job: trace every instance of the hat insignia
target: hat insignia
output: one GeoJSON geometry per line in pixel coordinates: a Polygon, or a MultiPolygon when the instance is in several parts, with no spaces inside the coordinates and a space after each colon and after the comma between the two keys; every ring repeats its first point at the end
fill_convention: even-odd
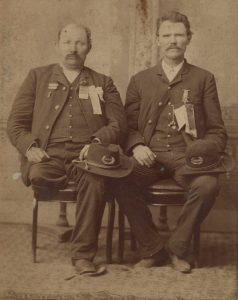
{"type": "Polygon", "coordinates": [[[199,157],[191,157],[190,162],[194,165],[199,165],[203,164],[204,160],[201,156],[197,156],[199,157]]]}
{"type": "Polygon", "coordinates": [[[115,158],[111,156],[109,157],[104,155],[101,160],[102,160],[102,162],[106,165],[113,165],[115,162],[115,158]]]}

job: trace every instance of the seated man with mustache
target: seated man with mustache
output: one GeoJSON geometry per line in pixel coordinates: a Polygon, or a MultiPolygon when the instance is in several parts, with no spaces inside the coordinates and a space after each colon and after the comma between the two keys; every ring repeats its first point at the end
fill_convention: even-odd
{"type": "MultiPolygon", "coordinates": [[[[184,57],[186,49],[191,40],[192,34],[187,16],[175,11],[171,11],[158,20],[157,27],[157,42],[160,49],[162,59],[157,65],[132,76],[127,91],[125,108],[129,127],[129,135],[126,146],[127,153],[133,156],[135,164],[134,171],[130,177],[122,183],[118,191],[118,202],[128,219],[140,247],[142,259],[138,266],[150,267],[159,263],[168,251],[173,267],[177,270],[184,273],[191,272],[191,266],[187,260],[191,238],[195,228],[205,219],[213,205],[218,192],[218,173],[222,170],[203,167],[208,158],[200,156],[191,158],[191,164],[200,169],[200,173],[195,173],[186,177],[183,170],[186,163],[185,154],[189,155],[192,145],[201,150],[215,149],[213,154],[223,152],[226,145],[227,137],[222,118],[214,76],[209,72],[188,63],[184,57]],[[166,175],[171,175],[175,181],[187,190],[187,200],[181,212],[176,229],[172,234],[166,247],[157,231],[148,208],[142,199],[143,189],[166,175]]],[[[211,156],[211,151],[206,154],[211,156]]],[[[216,163],[210,166],[215,167],[216,163]]]]}
{"type": "Polygon", "coordinates": [[[92,273],[96,272],[93,260],[97,250],[98,235],[105,204],[105,183],[102,177],[75,169],[72,160],[76,158],[82,160],[86,158],[90,143],[121,144],[126,136],[127,129],[124,111],[120,96],[112,80],[108,77],[84,66],[85,59],[91,48],[91,31],[84,26],[76,24],[70,24],[59,30],[58,39],[56,46],[60,59],[59,63],[37,68],[30,71],[19,91],[14,102],[8,121],[8,134],[12,143],[21,154],[21,168],[23,181],[27,186],[32,185],[33,189],[40,191],[47,196],[53,191],[65,186],[70,178],[77,182],[78,192],[76,211],[76,222],[72,237],[72,261],[79,273],[92,273]]]}

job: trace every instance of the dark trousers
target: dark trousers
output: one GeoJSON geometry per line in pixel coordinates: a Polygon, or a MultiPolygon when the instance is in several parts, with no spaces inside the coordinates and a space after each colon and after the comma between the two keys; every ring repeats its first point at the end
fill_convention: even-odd
{"type": "Polygon", "coordinates": [[[32,165],[29,172],[29,176],[33,189],[45,193],[46,197],[48,196],[56,190],[65,186],[70,178],[76,182],[78,190],[75,217],[75,224],[71,240],[72,260],[75,260],[84,258],[92,260],[96,254],[98,243],[98,237],[106,201],[106,198],[104,193],[106,181],[103,177],[92,174],[79,169],[75,169],[71,162],[73,158],[77,158],[83,145],[77,145],[61,143],[58,143],[47,148],[47,153],[51,156],[48,161],[37,163],[32,165]]]}
{"type": "Polygon", "coordinates": [[[205,218],[208,214],[214,203],[218,190],[218,177],[214,174],[184,177],[181,173],[181,168],[185,163],[184,152],[179,152],[169,151],[167,152],[156,152],[156,163],[151,167],[141,166],[135,161],[134,171],[128,178],[121,180],[120,185],[117,189],[117,200],[119,205],[127,217],[133,232],[138,241],[142,257],[150,257],[164,247],[164,242],[153,223],[151,213],[143,198],[144,190],[147,186],[162,178],[173,177],[175,181],[187,190],[187,200],[179,216],[176,229],[172,234],[168,242],[168,246],[169,250],[181,258],[185,258],[188,253],[190,241],[194,230],[205,218]]]}

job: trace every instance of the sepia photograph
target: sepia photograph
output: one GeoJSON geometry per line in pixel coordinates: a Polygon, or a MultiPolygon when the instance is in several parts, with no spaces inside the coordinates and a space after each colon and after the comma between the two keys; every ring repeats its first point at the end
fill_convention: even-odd
{"type": "Polygon", "coordinates": [[[238,102],[238,2],[234,0],[0,0],[0,139],[0,300],[238,300],[238,295],[238,102]]]}

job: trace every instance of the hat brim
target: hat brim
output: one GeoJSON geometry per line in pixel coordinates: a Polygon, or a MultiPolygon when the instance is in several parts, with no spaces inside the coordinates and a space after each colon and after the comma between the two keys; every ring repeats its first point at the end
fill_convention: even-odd
{"type": "Polygon", "coordinates": [[[120,167],[113,169],[106,169],[95,166],[88,164],[87,165],[87,160],[82,161],[75,163],[75,166],[78,167],[86,172],[96,174],[102,176],[114,178],[120,178],[128,176],[132,171],[133,169],[133,160],[130,158],[124,155],[120,155],[120,167]]]}
{"type": "Polygon", "coordinates": [[[182,175],[197,175],[222,173],[226,173],[232,171],[234,167],[234,163],[232,157],[226,153],[222,153],[222,163],[218,166],[212,169],[206,169],[208,170],[196,168],[192,168],[186,165],[183,168],[181,171],[182,175]]]}

